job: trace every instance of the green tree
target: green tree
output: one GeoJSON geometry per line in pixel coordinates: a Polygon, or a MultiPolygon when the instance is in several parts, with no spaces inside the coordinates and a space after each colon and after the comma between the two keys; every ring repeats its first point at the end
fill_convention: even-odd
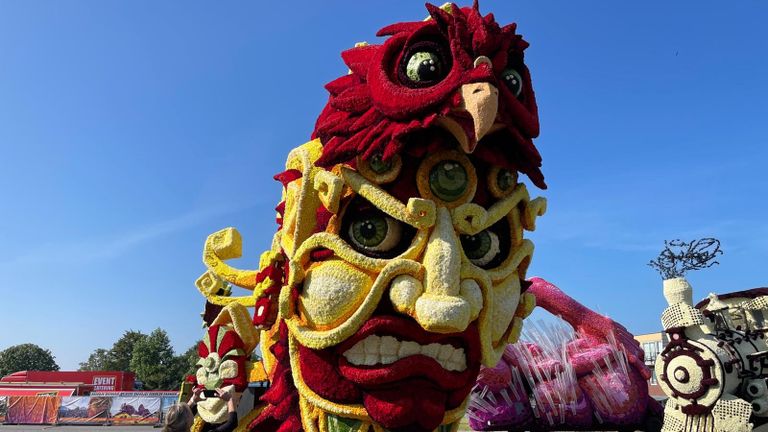
{"type": "Polygon", "coordinates": [[[142,381],[146,390],[164,390],[178,388],[180,381],[180,363],[175,356],[166,332],[159,328],[147,336],[135,342],[130,363],[130,370],[136,373],[138,379],[142,381]]]}
{"type": "Polygon", "coordinates": [[[183,353],[177,357],[177,359],[179,366],[178,370],[180,374],[179,381],[182,381],[186,376],[195,374],[197,367],[197,363],[199,359],[198,351],[197,348],[199,344],[195,343],[183,353]]]}
{"type": "Polygon", "coordinates": [[[128,330],[116,341],[108,352],[104,364],[104,370],[127,371],[132,371],[131,366],[131,360],[136,342],[146,339],[148,336],[138,331],[128,330]]]}
{"type": "Polygon", "coordinates": [[[105,349],[99,348],[90,354],[89,358],[84,362],[79,363],[79,371],[93,371],[110,370],[107,366],[109,359],[109,351],[105,349]]]}
{"type": "Polygon", "coordinates": [[[56,364],[55,359],[50,350],[42,348],[34,344],[27,343],[18,345],[12,346],[0,352],[0,376],[2,376],[19,371],[29,370],[50,371],[58,371],[60,367],[56,364]]]}

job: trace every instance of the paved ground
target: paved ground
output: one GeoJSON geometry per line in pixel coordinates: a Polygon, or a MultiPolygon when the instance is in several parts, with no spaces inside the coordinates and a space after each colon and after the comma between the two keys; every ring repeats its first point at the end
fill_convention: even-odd
{"type": "MultiPolygon", "coordinates": [[[[122,432],[158,432],[162,429],[149,426],[47,426],[25,425],[0,425],[0,432],[12,431],[25,432],[40,432],[44,431],[61,432],[93,432],[97,431],[122,432]]],[[[459,430],[461,432],[472,431],[468,427],[464,428],[464,424],[459,430]]]]}
{"type": "Polygon", "coordinates": [[[156,429],[151,426],[73,426],[32,425],[0,425],[0,431],[4,432],[8,431],[25,432],[29,431],[30,432],[49,431],[54,432],[94,432],[98,431],[121,432],[150,432],[159,431],[159,428],[156,429]]]}
{"type": "MultiPolygon", "coordinates": [[[[0,424],[0,432],[44,432],[95,432],[99,431],[106,432],[159,432],[161,428],[155,428],[151,425],[129,426],[88,426],[66,425],[57,426],[51,425],[4,425],[0,424]]],[[[460,432],[472,432],[464,418],[459,429],[460,432]]]]}

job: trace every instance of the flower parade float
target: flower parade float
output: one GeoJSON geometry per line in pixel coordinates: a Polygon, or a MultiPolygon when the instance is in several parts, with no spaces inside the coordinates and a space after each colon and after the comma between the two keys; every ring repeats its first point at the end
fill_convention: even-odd
{"type": "Polygon", "coordinates": [[[661,315],[661,322],[669,342],[656,359],[656,368],[661,388],[668,397],[664,411],[664,432],[743,432],[768,430],[768,346],[766,342],[768,302],[768,287],[717,294],[712,293],[697,304],[693,305],[693,289],[685,276],[688,271],[707,268],[719,263],[715,260],[722,254],[719,241],[713,237],[688,242],[675,240],[665,242],[665,247],[658,257],[649,264],[660,272],[663,280],[663,293],[668,305],[661,315]]]}
{"type": "MultiPolygon", "coordinates": [[[[331,96],[317,120],[311,140],[289,152],[284,169],[274,177],[284,186],[271,249],[262,254],[258,270],[237,269],[226,263],[242,254],[242,239],[235,228],[226,228],[207,237],[202,258],[208,270],[196,282],[207,303],[203,316],[207,326],[194,385],[212,389],[222,386],[242,395],[239,431],[456,431],[469,406],[473,427],[509,429],[608,428],[640,426],[652,403],[644,386],[648,374],[638,345],[620,325],[584,307],[543,280],[525,280],[535,245],[525,235],[547,209],[544,198],[531,198],[522,176],[539,188],[545,188],[540,155],[532,141],[539,133],[538,112],[531,79],[523,54],[528,45],[516,31],[516,24],[500,26],[491,14],[482,16],[476,3],[471,7],[427,5],[427,20],[392,24],[378,31],[382,44],[359,44],[341,54],[350,72],[325,85],[331,96]],[[563,314],[576,330],[569,359],[576,366],[565,371],[532,344],[514,344],[537,301],[555,314],[563,314]],[[269,389],[259,397],[246,397],[252,382],[269,381],[269,389]],[[570,374],[568,397],[557,392],[555,375],[570,374]],[[526,384],[521,376],[546,369],[543,375],[526,384]],[[552,400],[549,407],[531,408],[531,400],[552,400]],[[521,391],[513,398],[496,387],[517,388],[521,391]],[[262,360],[251,361],[255,346],[260,345],[262,360]],[[512,368],[522,375],[513,383],[512,368]],[[557,414],[558,422],[542,420],[557,414]]],[[[195,428],[221,421],[227,412],[221,401],[203,401],[195,428]]]]}

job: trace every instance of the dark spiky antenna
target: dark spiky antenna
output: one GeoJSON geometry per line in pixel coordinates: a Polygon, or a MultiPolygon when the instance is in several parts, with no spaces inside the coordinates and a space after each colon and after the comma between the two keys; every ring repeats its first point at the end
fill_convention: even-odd
{"type": "Polygon", "coordinates": [[[720,248],[720,241],[715,238],[703,238],[689,242],[685,242],[679,239],[665,241],[665,246],[659,256],[647,264],[657,270],[664,280],[679,277],[683,277],[687,271],[707,268],[720,263],[714,259],[724,253],[720,248]]]}

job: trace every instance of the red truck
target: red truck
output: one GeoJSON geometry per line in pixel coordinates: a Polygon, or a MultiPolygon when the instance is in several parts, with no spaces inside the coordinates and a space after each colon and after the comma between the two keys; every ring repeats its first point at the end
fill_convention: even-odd
{"type": "Polygon", "coordinates": [[[0,396],[31,395],[84,396],[89,394],[93,391],[134,391],[135,374],[131,372],[115,371],[20,371],[8,375],[0,379],[0,396]]]}

